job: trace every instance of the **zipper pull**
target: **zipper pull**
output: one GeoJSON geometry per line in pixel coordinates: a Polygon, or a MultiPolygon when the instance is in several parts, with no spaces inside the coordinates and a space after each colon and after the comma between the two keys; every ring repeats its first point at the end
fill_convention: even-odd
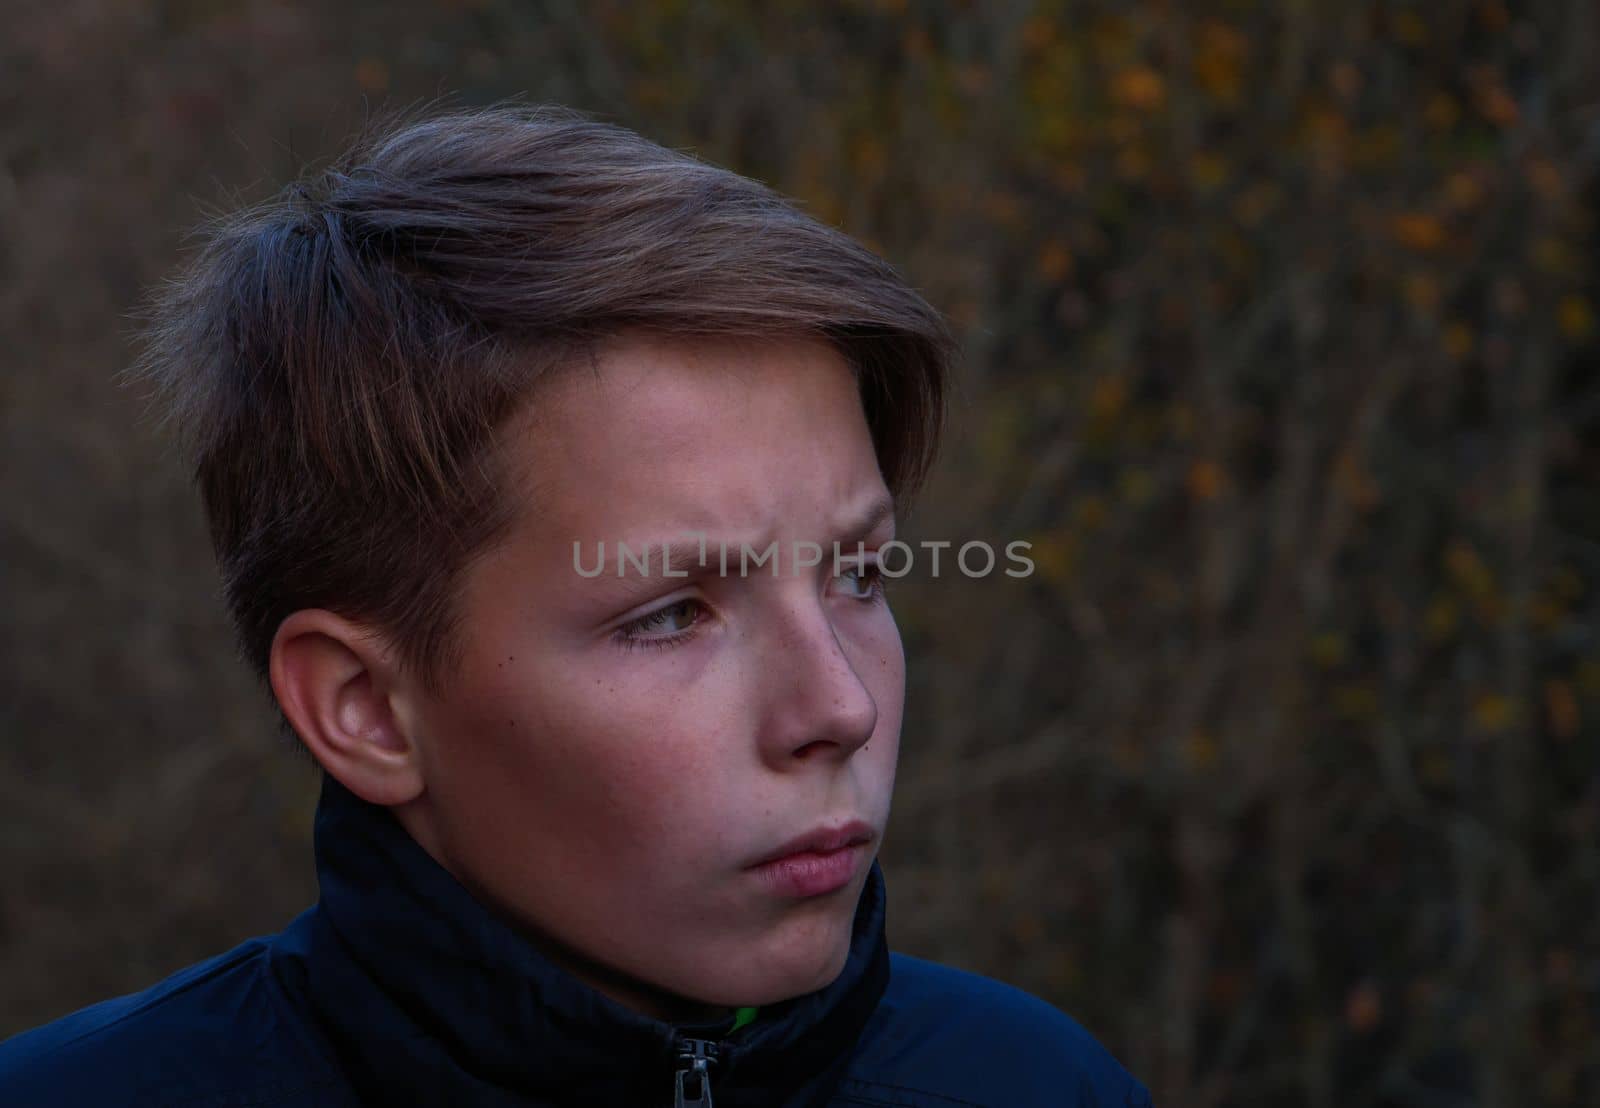
{"type": "Polygon", "coordinates": [[[709,1068],[718,1061],[718,1048],[716,1043],[706,1040],[680,1037],[678,1059],[679,1067],[676,1073],[674,1108],[714,1108],[709,1081],[709,1068]]]}

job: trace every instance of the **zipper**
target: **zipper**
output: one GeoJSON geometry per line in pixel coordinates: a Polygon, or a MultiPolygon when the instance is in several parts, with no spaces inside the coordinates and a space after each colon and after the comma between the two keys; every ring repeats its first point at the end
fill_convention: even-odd
{"type": "Polygon", "coordinates": [[[674,1108],[713,1108],[710,1084],[710,1068],[720,1060],[720,1045],[713,1041],[679,1036],[676,1040],[678,1068],[675,1077],[675,1091],[674,1108]]]}

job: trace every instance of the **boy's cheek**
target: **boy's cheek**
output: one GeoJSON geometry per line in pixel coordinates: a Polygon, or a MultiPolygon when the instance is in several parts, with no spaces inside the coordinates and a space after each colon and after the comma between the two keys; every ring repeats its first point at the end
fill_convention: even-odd
{"type": "Polygon", "coordinates": [[[864,642],[869,660],[867,671],[862,677],[872,690],[878,701],[880,714],[891,710],[897,719],[903,707],[906,665],[903,644],[896,624],[886,610],[884,624],[873,631],[864,642]]]}

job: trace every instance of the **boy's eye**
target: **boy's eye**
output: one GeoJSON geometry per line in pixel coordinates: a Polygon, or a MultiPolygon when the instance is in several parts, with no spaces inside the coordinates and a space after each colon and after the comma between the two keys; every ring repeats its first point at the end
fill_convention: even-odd
{"type": "Polygon", "coordinates": [[[703,606],[699,600],[691,597],[659,609],[619,627],[614,634],[625,646],[668,646],[687,638],[702,620],[698,618],[703,606]]]}
{"type": "MultiPolygon", "coordinates": [[[[667,648],[688,641],[704,621],[706,607],[702,601],[693,597],[687,597],[638,618],[617,628],[613,636],[626,648],[642,647],[667,648]]],[[[844,582],[845,596],[866,602],[878,599],[884,592],[884,578],[876,562],[856,563],[841,567],[837,579],[844,582]]]]}
{"type": "Polygon", "coordinates": [[[663,608],[641,618],[628,625],[630,629],[647,632],[664,632],[671,633],[684,631],[694,622],[693,617],[698,608],[698,602],[689,597],[672,605],[663,608]]]}
{"type": "Polygon", "coordinates": [[[878,565],[874,563],[857,563],[843,568],[838,578],[846,583],[846,593],[853,598],[864,600],[872,599],[882,591],[884,581],[878,565]]]}

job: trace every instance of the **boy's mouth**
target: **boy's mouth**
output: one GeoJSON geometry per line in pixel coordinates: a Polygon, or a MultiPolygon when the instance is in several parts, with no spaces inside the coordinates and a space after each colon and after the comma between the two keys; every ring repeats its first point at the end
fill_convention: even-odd
{"type": "Polygon", "coordinates": [[[777,894],[793,897],[811,897],[835,891],[850,884],[864,861],[870,857],[869,845],[874,835],[871,825],[861,820],[853,820],[844,824],[821,827],[792,840],[749,868],[777,894]]]}
{"type": "Polygon", "coordinates": [[[874,834],[870,824],[860,819],[854,819],[846,822],[824,825],[796,837],[752,864],[751,868],[769,864],[798,855],[816,854],[821,855],[830,854],[843,848],[870,842],[874,834]]]}

